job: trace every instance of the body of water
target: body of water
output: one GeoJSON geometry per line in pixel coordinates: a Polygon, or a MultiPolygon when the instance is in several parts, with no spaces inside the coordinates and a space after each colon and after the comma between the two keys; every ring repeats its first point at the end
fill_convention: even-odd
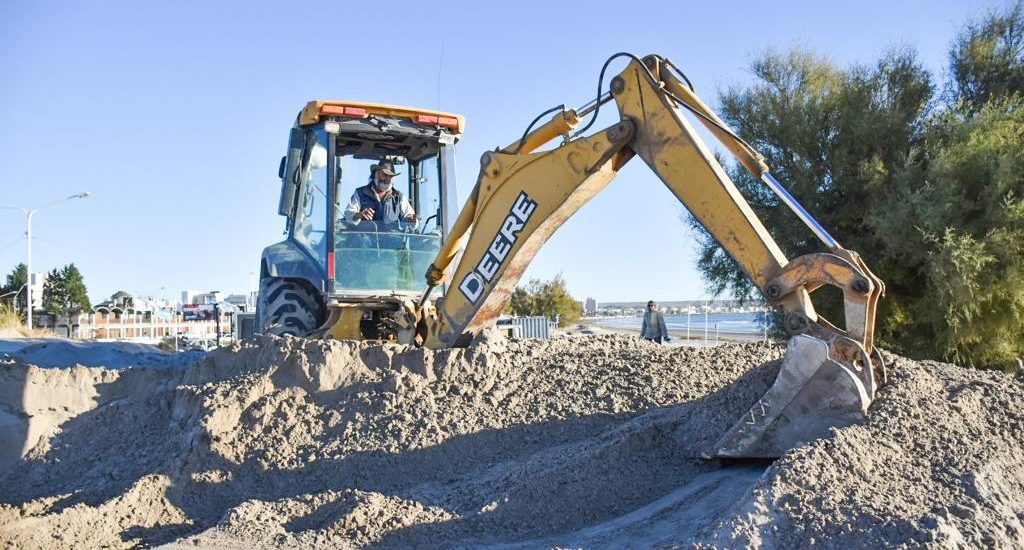
{"type": "MultiPolygon", "coordinates": [[[[717,329],[720,334],[764,335],[764,313],[712,313],[706,314],[701,313],[688,315],[665,315],[664,317],[668,330],[673,333],[686,332],[688,326],[693,336],[703,336],[706,326],[709,336],[713,335],[717,329]]],[[[618,329],[635,330],[639,333],[642,322],[642,317],[592,318],[586,322],[594,325],[618,329]]]]}

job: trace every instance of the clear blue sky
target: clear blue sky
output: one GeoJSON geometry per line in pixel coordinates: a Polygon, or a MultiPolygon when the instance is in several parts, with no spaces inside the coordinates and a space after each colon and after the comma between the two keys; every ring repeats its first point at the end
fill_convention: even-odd
{"type": "MultiPolygon", "coordinates": [[[[593,98],[600,66],[612,52],[658,53],[672,59],[687,73],[705,100],[716,105],[716,90],[749,81],[750,59],[769,48],[808,47],[842,64],[874,61],[888,46],[911,45],[939,80],[944,75],[949,42],[966,21],[1007,3],[942,0],[830,2],[808,1],[736,4],[632,1],[623,3],[526,1],[500,5],[481,2],[45,2],[10,0],[0,4],[0,206],[32,206],[87,189],[95,195],[38,212],[34,222],[34,271],[45,271],[72,261],[82,269],[94,303],[118,290],[175,297],[184,289],[243,292],[251,288],[261,248],[280,239],[283,219],[276,215],[279,187],[275,172],[296,113],[308,99],[347,99],[440,108],[466,115],[468,128],[457,153],[460,204],[475,180],[481,152],[516,140],[530,120],[552,105],[578,106],[593,98]]],[[[693,235],[680,220],[682,208],[638,160],[562,228],[539,253],[524,278],[564,275],[578,300],[591,296],[601,301],[699,299],[706,295],[695,266],[693,235]]],[[[23,216],[17,211],[0,210],[0,270],[4,274],[25,257],[23,216]]]]}

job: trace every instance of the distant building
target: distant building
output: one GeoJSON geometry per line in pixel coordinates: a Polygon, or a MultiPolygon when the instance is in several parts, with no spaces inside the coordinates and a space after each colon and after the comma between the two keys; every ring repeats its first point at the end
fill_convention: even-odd
{"type": "Polygon", "coordinates": [[[159,317],[168,319],[172,317],[177,308],[175,304],[165,299],[151,296],[137,296],[124,291],[117,291],[110,298],[93,306],[96,313],[102,315],[113,314],[118,320],[123,315],[145,314],[146,318],[159,317]]]}
{"type": "Polygon", "coordinates": [[[584,310],[586,316],[591,317],[596,316],[598,309],[598,304],[594,298],[588,297],[585,301],[585,306],[584,310]]]}
{"type": "Polygon", "coordinates": [[[33,311],[43,308],[43,289],[48,276],[46,272],[31,273],[31,286],[33,311]]]}
{"type": "Polygon", "coordinates": [[[256,297],[254,291],[246,294],[232,294],[225,297],[223,301],[236,307],[239,312],[251,312],[255,311],[256,297]]]}
{"type": "Polygon", "coordinates": [[[190,297],[191,301],[183,301],[183,303],[190,304],[211,304],[225,302],[225,296],[223,292],[217,291],[212,291],[204,293],[196,293],[193,291],[183,291],[183,297],[190,297]]]}
{"type": "Polygon", "coordinates": [[[181,303],[186,304],[192,304],[197,303],[195,299],[201,292],[196,290],[183,290],[181,293],[181,303]]]}

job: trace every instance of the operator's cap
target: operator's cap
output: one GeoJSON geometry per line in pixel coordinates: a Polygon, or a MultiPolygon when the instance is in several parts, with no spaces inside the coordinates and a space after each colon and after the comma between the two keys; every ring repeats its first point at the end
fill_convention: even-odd
{"type": "Polygon", "coordinates": [[[386,174],[390,176],[395,176],[401,174],[394,171],[393,162],[385,161],[378,164],[371,165],[371,172],[375,172],[377,169],[382,170],[386,174]]]}

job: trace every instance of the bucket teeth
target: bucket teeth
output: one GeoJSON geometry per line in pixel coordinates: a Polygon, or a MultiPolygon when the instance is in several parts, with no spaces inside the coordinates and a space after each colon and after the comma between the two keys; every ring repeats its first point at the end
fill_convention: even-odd
{"type": "Polygon", "coordinates": [[[872,400],[874,390],[873,369],[870,362],[860,368],[835,360],[829,353],[829,346],[826,342],[807,335],[797,335],[790,340],[780,371],[774,383],[760,400],[715,444],[713,456],[733,458],[777,458],[794,446],[828,435],[830,428],[850,425],[862,421],[872,400]]]}

